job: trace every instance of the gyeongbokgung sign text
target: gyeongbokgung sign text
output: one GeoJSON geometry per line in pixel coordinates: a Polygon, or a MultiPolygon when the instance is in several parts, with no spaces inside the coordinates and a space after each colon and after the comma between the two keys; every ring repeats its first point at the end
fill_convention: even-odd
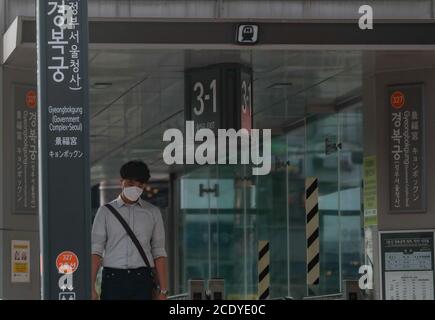
{"type": "Polygon", "coordinates": [[[423,90],[423,84],[392,86],[388,88],[389,128],[389,178],[390,212],[426,212],[425,161],[425,124],[423,90]]]}

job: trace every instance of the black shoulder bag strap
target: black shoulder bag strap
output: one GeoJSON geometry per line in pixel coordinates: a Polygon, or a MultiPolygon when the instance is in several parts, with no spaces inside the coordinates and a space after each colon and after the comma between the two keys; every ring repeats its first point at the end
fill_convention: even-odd
{"type": "Polygon", "coordinates": [[[104,205],[108,208],[119,221],[124,228],[136,247],[145,263],[145,265],[151,269],[151,274],[155,283],[156,286],[157,284],[157,279],[156,279],[154,270],[151,266],[147,257],[139,241],[134,233],[130,227],[117,210],[110,204],[108,204],[104,205]]]}

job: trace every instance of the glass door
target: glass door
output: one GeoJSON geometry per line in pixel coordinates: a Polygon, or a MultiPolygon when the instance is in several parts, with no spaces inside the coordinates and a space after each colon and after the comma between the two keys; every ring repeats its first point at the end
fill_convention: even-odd
{"type": "Polygon", "coordinates": [[[218,165],[198,167],[180,178],[181,206],[180,226],[181,288],[186,285],[188,279],[197,278],[205,279],[218,278],[225,279],[226,299],[258,299],[258,241],[269,241],[269,260],[270,298],[289,296],[297,299],[310,295],[336,294],[342,292],[342,280],[357,280],[362,254],[361,210],[362,116],[360,103],[336,113],[308,117],[293,129],[285,134],[272,138],[272,171],[266,176],[253,176],[249,165],[218,165]],[[319,200],[320,282],[318,286],[307,288],[306,237],[305,180],[308,176],[318,178],[319,200]]]}
{"type": "Polygon", "coordinates": [[[363,175],[362,171],[363,157],[363,132],[362,105],[361,101],[357,101],[339,112],[339,135],[340,139],[339,164],[339,201],[340,217],[341,265],[342,280],[356,280],[360,277],[358,273],[359,267],[363,264],[364,254],[363,243],[364,239],[363,232],[362,195],[362,179],[363,175]]]}
{"type": "Polygon", "coordinates": [[[187,283],[189,279],[209,279],[212,274],[212,231],[212,214],[210,202],[210,197],[212,189],[210,185],[210,167],[204,166],[182,176],[179,181],[180,185],[180,224],[179,222],[180,245],[179,249],[181,262],[180,267],[180,287],[182,292],[187,292],[187,283]]]}
{"type": "Polygon", "coordinates": [[[304,198],[305,192],[305,157],[306,153],[305,124],[305,119],[297,123],[298,126],[286,134],[287,156],[286,185],[287,202],[286,209],[287,231],[286,229],[287,247],[287,255],[288,291],[287,295],[295,299],[300,299],[306,295],[306,250],[305,223],[306,219],[304,198]]]}
{"type": "Polygon", "coordinates": [[[211,205],[216,208],[215,213],[216,219],[212,229],[214,233],[213,237],[214,243],[212,248],[215,268],[214,276],[225,280],[227,299],[256,299],[256,278],[255,259],[256,255],[255,240],[256,217],[255,210],[256,204],[252,192],[255,188],[255,184],[250,173],[249,165],[217,165],[210,183],[219,185],[219,195],[211,205]]]}
{"type": "Polygon", "coordinates": [[[363,238],[361,218],[362,174],[362,157],[363,153],[362,138],[362,105],[360,101],[333,114],[318,116],[312,116],[306,119],[306,142],[305,165],[305,177],[317,177],[319,186],[320,250],[320,283],[318,287],[307,288],[308,295],[319,295],[341,293],[343,280],[358,280],[358,269],[362,262],[363,254],[362,246],[363,238]]]}

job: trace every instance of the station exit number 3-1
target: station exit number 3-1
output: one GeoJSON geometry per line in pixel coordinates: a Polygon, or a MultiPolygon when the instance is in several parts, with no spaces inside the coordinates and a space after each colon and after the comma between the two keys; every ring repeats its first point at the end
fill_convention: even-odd
{"type": "Polygon", "coordinates": [[[217,91],[216,84],[216,79],[213,79],[210,83],[209,87],[211,91],[207,94],[205,94],[204,84],[201,82],[196,82],[194,85],[194,90],[193,90],[196,95],[196,99],[199,103],[195,106],[194,106],[193,110],[196,116],[201,116],[204,112],[206,102],[211,101],[212,101],[212,107],[213,113],[216,113],[217,109],[217,102],[216,95],[217,91]]]}

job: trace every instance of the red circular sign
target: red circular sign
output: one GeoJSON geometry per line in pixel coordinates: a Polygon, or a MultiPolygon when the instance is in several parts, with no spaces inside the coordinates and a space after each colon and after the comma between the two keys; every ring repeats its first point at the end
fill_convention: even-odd
{"type": "Polygon", "coordinates": [[[392,107],[396,109],[400,109],[404,106],[405,102],[405,95],[400,91],[396,91],[394,92],[393,92],[390,98],[390,102],[392,107]]]}
{"type": "Polygon", "coordinates": [[[37,95],[36,91],[32,90],[31,90],[26,93],[26,105],[27,107],[32,109],[36,108],[37,102],[37,95]]]}
{"type": "Polygon", "coordinates": [[[56,265],[60,273],[74,273],[77,269],[79,265],[79,261],[77,255],[74,253],[70,251],[65,251],[61,253],[57,257],[56,261],[56,265]]]}

